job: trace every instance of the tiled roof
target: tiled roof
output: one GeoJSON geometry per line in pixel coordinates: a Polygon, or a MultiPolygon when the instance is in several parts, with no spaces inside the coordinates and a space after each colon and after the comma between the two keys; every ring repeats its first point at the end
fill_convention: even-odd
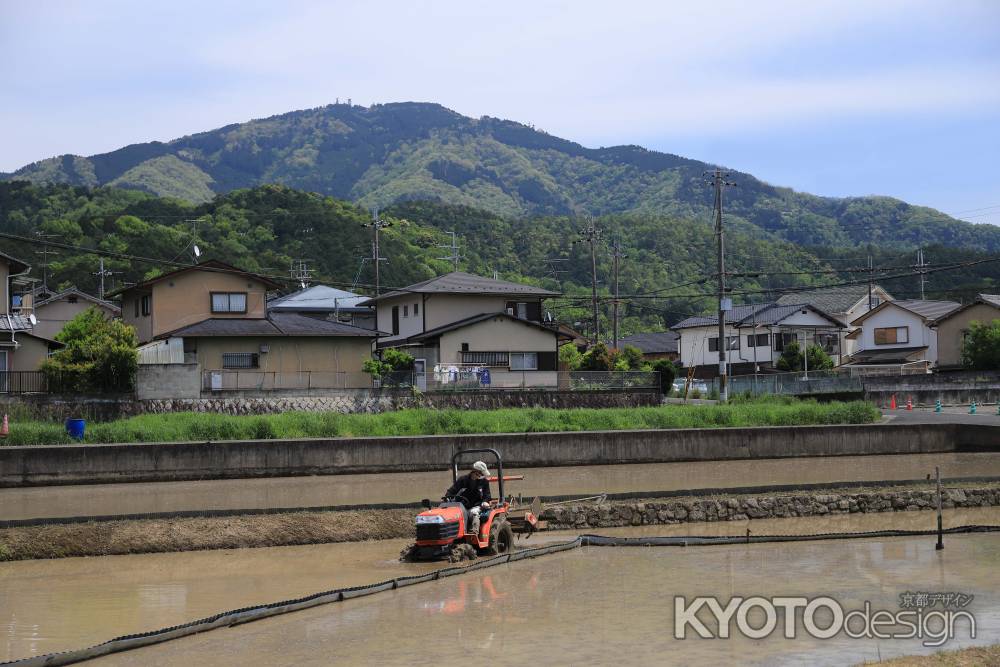
{"type": "Polygon", "coordinates": [[[9,316],[5,314],[0,314],[0,331],[30,331],[33,327],[27,316],[16,314],[10,314],[9,316]]]}
{"type": "Polygon", "coordinates": [[[779,305],[786,305],[807,304],[815,307],[827,313],[836,314],[842,314],[846,312],[860,301],[868,296],[868,285],[850,285],[846,286],[824,288],[812,290],[794,292],[783,295],[775,302],[779,305]]]}
{"type": "MultiPolygon", "coordinates": [[[[759,325],[764,326],[772,326],[776,325],[803,308],[807,308],[827,319],[835,326],[842,327],[843,323],[815,306],[808,304],[781,304],[771,303],[734,306],[732,310],[726,313],[725,323],[740,327],[759,325]]],[[[677,329],[717,325],[718,321],[717,315],[713,314],[688,318],[670,328],[677,329]]]]}
{"type": "Polygon", "coordinates": [[[6,254],[7,253],[0,252],[0,258],[6,260],[10,266],[10,274],[22,273],[30,269],[30,265],[29,265],[23,261],[6,254]]]}
{"type": "Polygon", "coordinates": [[[637,348],[645,354],[678,353],[678,346],[679,336],[676,332],[670,331],[662,332],[640,333],[625,337],[620,340],[621,347],[627,345],[631,345],[637,348]]]}
{"type": "Polygon", "coordinates": [[[76,296],[106,308],[115,312],[120,312],[120,308],[116,304],[99,298],[86,293],[73,286],[57,293],[52,293],[45,298],[38,301],[34,304],[34,308],[38,308],[45,305],[69,296],[76,296]]]}
{"type": "Polygon", "coordinates": [[[1000,307],[1000,295],[990,294],[979,294],[978,297],[983,301],[995,306],[1000,307]]]}
{"type": "MultiPolygon", "coordinates": [[[[515,317],[505,312],[493,312],[480,314],[441,326],[409,337],[406,341],[421,341],[433,338],[450,331],[498,317],[508,319],[549,332],[556,336],[567,337],[555,327],[548,327],[536,322],[515,317]]],[[[398,341],[391,341],[387,344],[395,343],[398,341]]]]}
{"type": "Polygon", "coordinates": [[[323,285],[317,285],[274,299],[268,303],[268,309],[276,311],[289,311],[293,312],[316,311],[331,312],[338,310],[349,312],[370,312],[370,308],[358,306],[370,297],[323,285]]]}
{"type": "Polygon", "coordinates": [[[915,313],[928,320],[934,320],[940,318],[961,306],[958,302],[951,301],[911,300],[896,300],[891,303],[915,313]]]}
{"type": "Polygon", "coordinates": [[[202,270],[200,271],[216,272],[243,276],[263,283],[272,288],[276,288],[280,285],[269,278],[249,272],[221,261],[209,259],[196,264],[179,268],[130,286],[122,287],[107,294],[106,296],[116,296],[128,290],[145,288],[155,283],[184,272],[202,270]]]}
{"type": "Polygon", "coordinates": [[[178,337],[270,336],[348,336],[375,337],[379,332],[336,322],[327,321],[292,313],[280,313],[269,313],[267,318],[214,318],[205,320],[159,336],[157,338],[178,337]]]}
{"type": "Polygon", "coordinates": [[[554,292],[533,286],[500,280],[496,280],[463,272],[453,272],[414,284],[401,289],[388,292],[363,303],[373,303],[379,300],[413,293],[428,294],[440,293],[447,294],[469,294],[507,296],[533,296],[546,297],[559,296],[559,292],[554,292]]]}

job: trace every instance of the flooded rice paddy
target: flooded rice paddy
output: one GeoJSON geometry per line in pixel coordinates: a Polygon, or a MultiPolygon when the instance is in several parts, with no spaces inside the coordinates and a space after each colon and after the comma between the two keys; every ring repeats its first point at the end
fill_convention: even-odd
{"type": "MultiPolygon", "coordinates": [[[[360,663],[410,664],[415,661],[454,663],[472,651],[483,651],[496,663],[604,663],[628,650],[631,662],[707,664],[730,662],[845,664],[919,650],[920,644],[854,640],[672,641],[672,594],[821,594],[842,595],[845,602],[868,599],[887,607],[903,589],[960,590],[975,593],[981,637],[1000,640],[1000,535],[946,536],[946,550],[935,553],[933,537],[677,548],[587,548],[254,623],[101,659],[98,664],[329,664],[332,660],[360,663]]],[[[395,559],[406,540],[376,542],[0,563],[0,660],[84,647],[121,635],[174,625],[226,610],[427,571],[441,564],[401,564],[395,559]]],[[[755,534],[792,534],[896,528],[929,529],[935,524],[932,512],[893,513],[608,529],[599,532],[610,535],[743,535],[749,526],[755,534]]],[[[1000,508],[945,511],[945,525],[1000,524],[1000,508]]],[[[566,531],[538,534],[521,547],[570,538],[575,534],[566,531]]]]}
{"type": "MultiPolygon", "coordinates": [[[[424,498],[438,498],[450,482],[448,470],[434,472],[173,482],[42,487],[0,489],[0,520],[82,516],[98,516],[203,510],[315,507],[385,503],[412,503],[424,498]]],[[[507,472],[524,475],[526,480],[509,483],[508,491],[530,497],[656,491],[843,482],[925,479],[939,465],[944,478],[981,477],[1000,477],[1000,458],[992,454],[953,453],[898,456],[863,456],[588,466],[513,470],[507,472]]]]}

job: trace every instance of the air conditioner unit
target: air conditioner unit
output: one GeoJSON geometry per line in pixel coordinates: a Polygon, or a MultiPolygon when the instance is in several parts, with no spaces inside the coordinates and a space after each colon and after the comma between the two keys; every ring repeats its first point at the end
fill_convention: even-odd
{"type": "Polygon", "coordinates": [[[260,344],[259,348],[259,352],[263,354],[265,354],[269,352],[269,344],[260,344]]]}

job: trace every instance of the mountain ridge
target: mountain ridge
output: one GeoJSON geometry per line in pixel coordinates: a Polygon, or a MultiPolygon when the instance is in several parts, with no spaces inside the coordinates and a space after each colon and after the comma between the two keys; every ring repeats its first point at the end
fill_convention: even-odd
{"type": "MultiPolygon", "coordinates": [[[[594,216],[635,212],[703,219],[711,215],[711,193],[702,174],[714,165],[633,145],[591,148],[514,121],[485,116],[473,119],[434,103],[401,102],[366,106],[334,104],[237,123],[167,141],[140,143],[92,156],[61,155],[27,165],[3,178],[94,187],[109,185],[202,203],[227,192],[272,183],[348,200],[368,208],[424,200],[484,209],[509,218],[543,215],[594,216]]],[[[816,246],[900,245],[910,247],[934,243],[989,252],[1000,252],[1000,228],[957,220],[931,208],[915,206],[894,198],[878,196],[840,198],[822,197],[767,183],[747,173],[730,171],[739,186],[726,192],[726,219],[736,227],[757,229],[793,243],[816,246]]]]}

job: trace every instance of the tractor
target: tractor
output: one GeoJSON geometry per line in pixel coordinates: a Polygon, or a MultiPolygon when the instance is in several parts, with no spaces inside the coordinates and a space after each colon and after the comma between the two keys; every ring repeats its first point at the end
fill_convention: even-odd
{"type": "MultiPolygon", "coordinates": [[[[504,481],[523,479],[522,476],[504,477],[501,453],[494,449],[470,449],[457,452],[452,456],[451,464],[453,482],[457,480],[459,473],[458,459],[463,455],[478,454],[491,454],[496,460],[496,476],[487,478],[489,482],[498,482],[498,499],[492,499],[488,513],[484,510],[480,517],[480,529],[478,535],[468,531],[472,518],[470,512],[458,498],[444,498],[438,506],[433,508],[429,499],[422,500],[426,509],[415,518],[416,542],[402,551],[401,560],[418,561],[446,559],[452,562],[473,559],[480,555],[491,556],[509,553],[513,549],[514,533],[510,514],[514,500],[506,497],[504,491],[504,481]]],[[[531,511],[517,511],[514,521],[518,528],[531,530],[538,523],[531,511]]]]}

